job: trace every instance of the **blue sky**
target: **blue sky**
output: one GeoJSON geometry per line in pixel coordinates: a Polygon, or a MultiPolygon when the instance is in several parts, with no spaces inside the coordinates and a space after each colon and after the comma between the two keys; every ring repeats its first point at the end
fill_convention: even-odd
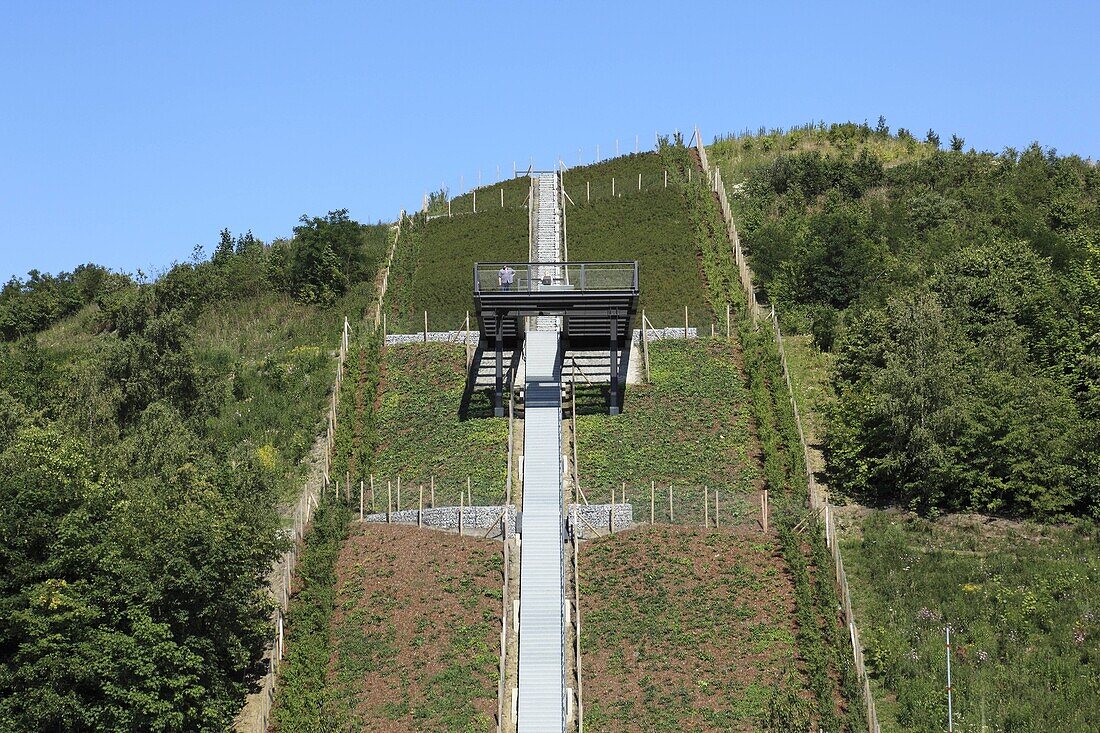
{"type": "Polygon", "coordinates": [[[56,273],[90,260],[116,269],[153,271],[188,257],[197,243],[211,250],[223,226],[267,239],[288,235],[299,216],[346,207],[359,220],[393,219],[401,208],[416,208],[426,189],[465,187],[511,173],[512,162],[550,166],[561,155],[569,165],[601,155],[650,145],[655,133],[700,126],[705,137],[746,128],[787,126],[812,120],[872,122],[884,114],[892,128],[960,134],[977,149],[1020,148],[1035,140],[1064,152],[1100,159],[1100,11],[1093,3],[649,3],[528,2],[314,3],[142,3],[6,2],[0,13],[0,279],[35,268],[56,273]]]}

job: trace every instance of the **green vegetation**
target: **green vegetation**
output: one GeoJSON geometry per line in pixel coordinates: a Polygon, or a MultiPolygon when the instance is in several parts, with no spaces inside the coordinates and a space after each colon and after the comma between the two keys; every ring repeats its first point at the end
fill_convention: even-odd
{"type": "MultiPolygon", "coordinates": [[[[0,309],[16,322],[0,343],[0,513],[0,728],[25,731],[130,730],[225,731],[240,707],[270,632],[266,577],[279,546],[277,504],[296,481],[298,463],[312,444],[335,365],[332,354],[344,313],[369,302],[373,265],[357,256],[340,264],[344,293],[298,293],[304,301],[339,302],[340,311],[292,303],[272,277],[272,251],[248,234],[234,238],[225,230],[211,260],[197,254],[149,284],[89,267],[59,278],[33,277],[31,286],[7,289],[0,309]]],[[[389,229],[336,221],[366,252],[371,235],[381,241],[389,229]]],[[[301,246],[341,251],[325,240],[328,222],[306,224],[301,246]]],[[[279,247],[296,261],[296,239],[279,247]]]]}
{"type": "Polygon", "coordinates": [[[453,330],[462,328],[466,313],[472,309],[473,265],[479,261],[524,262],[528,260],[528,216],[526,208],[488,208],[479,214],[426,220],[422,213],[405,220],[391,270],[387,294],[389,332],[415,333],[423,329],[423,312],[428,310],[430,330],[453,330]]]}
{"type": "Polygon", "coordinates": [[[467,477],[471,479],[474,503],[498,503],[504,498],[507,449],[507,421],[491,418],[491,395],[482,389],[465,395],[466,379],[465,356],[463,346],[430,343],[388,347],[385,352],[380,402],[377,412],[378,447],[373,470],[377,479],[396,482],[399,476],[406,488],[402,503],[407,507],[419,484],[428,487],[434,475],[438,504],[458,504],[457,490],[465,488],[467,477]]]}
{"type": "Polygon", "coordinates": [[[326,686],[327,669],[332,650],[329,628],[330,620],[336,608],[336,562],[348,533],[350,511],[334,502],[330,491],[329,502],[321,504],[314,515],[295,573],[298,585],[287,620],[285,636],[288,651],[280,668],[278,692],[273,714],[276,729],[286,731],[316,731],[329,729],[331,708],[335,701],[331,689],[326,686]]]}
{"type": "MultiPolygon", "coordinates": [[[[884,122],[877,129],[843,124],[802,137],[807,146],[750,162],[737,158],[744,181],[732,201],[757,275],[791,331],[810,334],[819,348],[836,354],[833,389],[838,396],[825,437],[831,488],[870,503],[896,503],[927,512],[974,510],[1010,515],[1051,516],[1100,512],[1100,487],[1097,483],[1100,374],[1094,356],[1100,344],[1100,247],[1100,174],[1077,156],[1060,157],[1035,145],[1022,152],[1007,149],[1001,155],[939,151],[936,146],[889,134],[884,122]],[[835,138],[835,146],[818,149],[812,141],[822,136],[835,138]]],[[[716,158],[737,148],[717,143],[716,158]]],[[[745,137],[736,141],[742,151],[752,138],[745,137]]]]}
{"type": "Polygon", "coordinates": [[[707,149],[711,163],[719,165],[726,184],[742,182],[759,168],[770,164],[780,155],[806,152],[832,156],[851,155],[866,150],[889,167],[900,163],[923,159],[932,156],[939,147],[939,137],[931,129],[920,142],[908,131],[899,128],[896,135],[890,135],[884,118],[875,128],[850,122],[829,124],[819,123],[793,127],[788,130],[779,129],[750,131],[718,137],[707,149]]]}
{"type": "Polygon", "coordinates": [[[565,188],[574,203],[566,203],[569,255],[572,260],[605,261],[639,261],[640,306],[656,327],[683,325],[683,306],[688,307],[692,325],[710,322],[698,255],[692,244],[692,232],[682,190],[673,176],[665,189],[662,161],[655,153],[630,156],[566,171],[565,188]],[[617,197],[611,198],[611,178],[616,178],[617,197]],[[586,183],[590,183],[591,203],[586,198],[586,183]],[[642,174],[642,191],[637,189],[637,177],[642,174]]]}
{"type": "MultiPolygon", "coordinates": [[[[412,527],[357,525],[340,554],[334,608],[328,620],[332,657],[326,656],[327,679],[317,681],[326,691],[324,716],[338,730],[415,730],[448,733],[487,733],[493,728],[496,710],[500,629],[502,559],[498,543],[437,533],[428,536],[412,527]]],[[[305,725],[280,725],[284,733],[318,729],[305,725]]]]}
{"type": "Polygon", "coordinates": [[[661,486],[672,484],[677,506],[676,513],[685,521],[701,514],[701,493],[703,485],[720,491],[730,499],[750,491],[759,478],[745,380],[739,367],[740,355],[735,347],[715,340],[702,339],[652,342],[650,346],[651,384],[631,386],[621,415],[611,416],[595,410],[585,415],[583,396],[578,403],[577,431],[579,438],[580,482],[590,501],[609,498],[610,492],[625,482],[633,495],[648,494],[650,480],[661,486]]]}
{"type": "Polygon", "coordinates": [[[1100,556],[1095,525],[1067,528],[950,519],[933,522],[906,515],[872,512],[843,545],[855,605],[860,616],[867,666],[872,676],[883,730],[920,731],[946,728],[944,625],[952,627],[955,729],[961,731],[1035,731],[1092,729],[1100,712],[1100,621],[1096,618],[1100,597],[1100,556]]]}
{"type": "Polygon", "coordinates": [[[635,730],[654,731],[776,731],[807,730],[809,719],[807,702],[795,692],[805,684],[794,660],[799,657],[789,610],[791,587],[772,541],[729,533],[656,525],[584,544],[580,560],[585,686],[585,728],[595,733],[635,730]]]}

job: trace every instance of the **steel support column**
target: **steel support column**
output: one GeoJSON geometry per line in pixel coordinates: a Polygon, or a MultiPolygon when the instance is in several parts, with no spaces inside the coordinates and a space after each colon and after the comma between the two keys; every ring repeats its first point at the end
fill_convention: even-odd
{"type": "Polygon", "coordinates": [[[503,321],[506,316],[504,312],[496,311],[495,347],[495,382],[494,405],[494,415],[497,417],[503,417],[505,413],[503,403],[503,321]]]}
{"type": "Polygon", "coordinates": [[[617,310],[612,310],[610,314],[610,372],[611,383],[610,406],[609,411],[611,415],[616,415],[620,413],[619,400],[619,368],[618,364],[619,360],[618,347],[618,314],[617,310]]]}

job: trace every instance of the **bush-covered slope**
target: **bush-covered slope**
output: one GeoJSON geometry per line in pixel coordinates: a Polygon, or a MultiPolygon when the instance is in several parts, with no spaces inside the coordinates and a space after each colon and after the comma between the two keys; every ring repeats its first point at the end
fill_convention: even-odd
{"type": "MultiPolygon", "coordinates": [[[[64,307],[42,319],[21,321],[16,340],[0,343],[0,558],[0,729],[21,731],[146,730],[225,731],[240,707],[270,631],[265,579],[279,546],[277,506],[295,481],[298,463],[312,445],[336,363],[332,357],[344,316],[366,304],[389,227],[363,227],[335,211],[327,217],[304,220],[293,240],[269,249],[252,237],[223,235],[212,257],[176,266],[150,284],[117,275],[105,277],[86,293],[85,306],[66,320],[64,307]]],[[[0,307],[8,315],[34,313],[51,287],[9,287],[0,307]]]]}
{"type": "MultiPolygon", "coordinates": [[[[837,126],[811,132],[806,139],[837,138],[825,151],[798,148],[738,168],[745,179],[733,197],[739,224],[758,278],[791,330],[811,334],[819,348],[837,353],[833,381],[839,400],[826,433],[832,487],[868,502],[898,502],[924,511],[967,510],[1030,516],[1096,513],[1100,497],[1095,468],[1100,460],[1100,376],[1095,355],[1100,342],[1100,250],[1100,173],[1090,163],[1038,147],[995,154],[943,150],[861,126],[837,126]]],[[[769,138],[740,138],[741,150],[769,138]]],[[[734,143],[716,143],[712,149],[719,158],[734,143]]]]}

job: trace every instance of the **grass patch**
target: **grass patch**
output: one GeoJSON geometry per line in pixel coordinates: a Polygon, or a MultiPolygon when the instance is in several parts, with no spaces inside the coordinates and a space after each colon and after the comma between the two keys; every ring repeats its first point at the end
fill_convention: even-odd
{"type": "Polygon", "coordinates": [[[590,501],[609,498],[610,490],[626,483],[636,498],[639,492],[648,494],[650,480],[661,486],[673,484],[676,512],[685,521],[701,512],[701,487],[717,488],[727,495],[748,493],[760,476],[755,459],[745,383],[737,362],[739,357],[734,346],[712,339],[653,342],[650,355],[652,384],[631,386],[621,415],[583,414],[584,399],[578,400],[578,429],[580,456],[580,481],[590,501]]]}
{"type": "Polygon", "coordinates": [[[473,264],[479,261],[527,262],[528,258],[528,214],[526,208],[489,208],[484,213],[423,221],[422,217],[408,220],[397,246],[387,292],[389,332],[413,333],[423,329],[423,311],[428,310],[430,330],[449,330],[459,328],[473,304],[473,264]]]}
{"type": "Polygon", "coordinates": [[[866,659],[877,692],[878,712],[883,730],[916,731],[943,729],[946,721],[944,626],[950,622],[955,653],[952,665],[956,730],[1014,731],[1091,730],[1100,714],[1100,556],[1096,526],[1084,525],[1069,529],[949,518],[933,522],[911,516],[874,512],[863,518],[858,532],[842,543],[854,602],[861,623],[866,659]]]}
{"type": "Polygon", "coordinates": [[[793,389],[799,408],[808,443],[818,443],[823,438],[825,426],[824,418],[834,398],[833,388],[829,377],[834,355],[818,349],[813,343],[811,337],[803,335],[784,335],[783,342],[793,389]]]}
{"type": "Polygon", "coordinates": [[[331,643],[328,632],[329,620],[336,607],[336,562],[347,534],[349,514],[345,508],[331,504],[322,504],[314,516],[296,572],[296,592],[287,618],[286,641],[288,652],[280,669],[273,717],[275,729],[287,733],[326,730],[327,710],[333,703],[331,692],[325,685],[325,668],[331,653],[331,643]]]}
{"type": "Polygon", "coordinates": [[[935,152],[935,147],[917,139],[878,134],[869,127],[852,123],[834,124],[827,127],[822,123],[782,129],[747,131],[718,138],[706,149],[711,163],[719,166],[727,185],[745,180],[753,170],[766,166],[781,154],[805,151],[815,151],[822,154],[849,155],[865,150],[875,155],[888,166],[929,157],[935,152]]]}
{"type": "MultiPolygon", "coordinates": [[[[437,505],[458,504],[458,489],[465,488],[467,477],[471,478],[474,503],[499,503],[504,496],[507,455],[507,420],[491,418],[491,395],[486,391],[473,392],[467,410],[462,409],[466,379],[465,352],[462,346],[430,343],[390,347],[385,350],[383,378],[377,417],[378,443],[374,466],[375,480],[394,481],[400,476],[408,491],[403,498],[404,504],[417,501],[414,487],[423,483],[427,488],[433,475],[436,481],[437,505]]],[[[385,495],[379,494],[379,499],[384,509],[385,495]]]]}
{"type": "Polygon", "coordinates": [[[785,725],[804,719],[804,702],[791,691],[801,686],[796,660],[790,584],[773,541],[725,532],[658,525],[586,543],[582,547],[579,569],[583,615],[582,636],[586,729],[593,733],[640,732],[796,730],[785,725]]]}

